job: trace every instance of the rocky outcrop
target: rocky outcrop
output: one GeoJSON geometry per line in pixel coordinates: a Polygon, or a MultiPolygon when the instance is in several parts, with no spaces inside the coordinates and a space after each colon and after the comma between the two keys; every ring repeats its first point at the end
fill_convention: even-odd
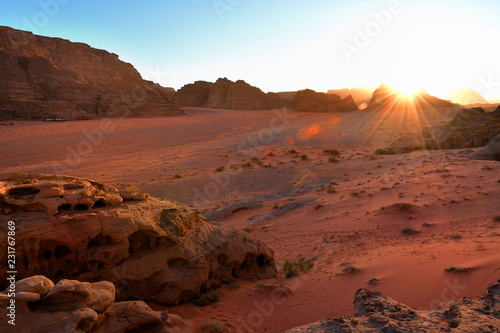
{"type": "Polygon", "coordinates": [[[187,107],[200,107],[239,110],[261,110],[277,108],[285,105],[285,101],[280,98],[278,94],[272,93],[265,93],[258,89],[241,80],[234,82],[225,78],[220,78],[214,83],[203,81],[197,81],[194,83],[183,86],[175,95],[175,103],[180,106],[187,107]]]}
{"type": "Polygon", "coordinates": [[[301,112],[346,112],[359,110],[354,102],[353,98],[350,95],[343,99],[337,95],[333,94],[319,93],[309,89],[297,91],[291,105],[294,110],[301,112]]]}
{"type": "MultiPolygon", "coordinates": [[[[6,226],[9,220],[15,222],[17,269],[19,279],[43,272],[49,278],[57,282],[64,278],[90,282],[105,280],[113,283],[116,287],[118,300],[133,299],[149,300],[168,305],[189,301],[202,293],[239,278],[255,279],[273,277],[277,272],[272,251],[252,235],[225,225],[207,223],[203,216],[193,209],[174,202],[159,200],[137,192],[120,192],[114,188],[91,180],[64,176],[21,173],[0,177],[0,223],[6,226]]],[[[7,262],[7,248],[0,248],[0,260],[7,262]]],[[[1,228],[0,237],[6,238],[7,228],[1,228]]],[[[2,280],[0,287],[5,287],[7,282],[2,280]]]]}
{"type": "Polygon", "coordinates": [[[343,88],[345,89],[332,90],[328,90],[327,94],[335,94],[343,98],[347,97],[351,95],[356,104],[368,103],[372,97],[374,90],[373,88],[343,88]]]}
{"type": "Polygon", "coordinates": [[[500,325],[500,283],[489,285],[487,294],[477,298],[464,298],[438,309],[428,310],[415,310],[388,297],[379,292],[361,289],[356,292],[354,303],[355,317],[340,317],[332,319],[326,319],[319,322],[288,330],[286,333],[315,333],[338,332],[348,333],[379,332],[428,332],[489,333],[498,332],[500,325]]]}
{"type": "Polygon", "coordinates": [[[7,319],[0,322],[0,331],[7,332],[13,330],[21,332],[77,332],[82,333],[91,332],[95,333],[116,332],[191,332],[190,327],[182,318],[166,311],[153,311],[144,301],[135,301],[115,302],[115,286],[106,280],[93,283],[62,279],[56,284],[44,276],[39,275],[26,278],[15,283],[0,294],[0,314],[7,319]]]}
{"type": "Polygon", "coordinates": [[[482,149],[472,155],[470,159],[475,160],[489,160],[500,161],[500,134],[499,134],[492,140],[482,149]]]}
{"type": "Polygon", "coordinates": [[[454,107],[455,105],[451,102],[440,99],[429,94],[423,90],[419,91],[412,96],[406,97],[395,89],[384,83],[377,89],[373,93],[373,95],[368,105],[370,109],[385,110],[396,110],[407,108],[409,107],[418,109],[441,108],[454,107]]]}
{"type": "Polygon", "coordinates": [[[138,72],[132,65],[119,60],[118,56],[103,50],[96,49],[82,43],[74,43],[64,39],[39,36],[31,33],[0,26],[0,118],[5,119],[39,119],[43,118],[84,119],[96,116],[158,116],[178,114],[182,112],[172,105],[173,92],[171,88],[164,88],[152,82],[143,80],[138,72]]]}
{"type": "Polygon", "coordinates": [[[498,135],[500,134],[500,112],[487,113],[481,108],[461,109],[452,120],[446,125],[438,128],[428,129],[424,131],[425,145],[426,149],[450,149],[467,148],[482,147],[486,145],[498,135]]]}

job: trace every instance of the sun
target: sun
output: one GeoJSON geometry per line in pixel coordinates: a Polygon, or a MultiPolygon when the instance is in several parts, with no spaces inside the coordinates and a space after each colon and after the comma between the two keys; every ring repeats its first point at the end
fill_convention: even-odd
{"type": "Polygon", "coordinates": [[[393,83],[389,83],[389,86],[403,96],[403,97],[412,98],[416,95],[417,95],[424,89],[420,86],[412,82],[395,82],[393,83]]]}

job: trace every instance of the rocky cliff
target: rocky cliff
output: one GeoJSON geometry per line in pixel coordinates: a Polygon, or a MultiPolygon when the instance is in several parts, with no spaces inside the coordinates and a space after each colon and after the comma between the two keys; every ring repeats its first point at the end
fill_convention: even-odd
{"type": "Polygon", "coordinates": [[[341,332],[346,333],[391,332],[395,333],[428,332],[487,333],[499,332],[500,326],[500,282],[489,285],[487,294],[477,298],[464,298],[437,309],[429,310],[415,310],[388,297],[379,292],[361,289],[356,292],[354,303],[355,317],[341,317],[323,320],[318,322],[289,330],[285,333],[314,333],[341,332]]]}
{"type": "Polygon", "coordinates": [[[82,43],[74,43],[64,39],[39,36],[31,33],[0,26],[0,119],[76,118],[81,119],[97,116],[157,116],[179,114],[181,111],[172,105],[173,92],[171,88],[164,88],[157,84],[144,80],[133,66],[120,60],[118,56],[103,50],[96,49],[82,43]]]}
{"type": "Polygon", "coordinates": [[[220,78],[214,83],[203,81],[197,81],[191,84],[186,85],[179,89],[175,95],[175,103],[180,106],[185,107],[200,107],[239,110],[261,110],[277,108],[281,107],[285,105],[285,101],[280,98],[278,94],[272,93],[263,93],[260,89],[250,85],[244,81],[240,80],[234,82],[225,78],[220,78]]]}
{"type": "Polygon", "coordinates": [[[291,105],[294,110],[301,112],[346,112],[358,110],[357,106],[350,95],[343,99],[337,95],[333,94],[320,93],[309,89],[297,91],[291,105]]]}
{"type": "MultiPolygon", "coordinates": [[[[161,201],[139,192],[120,192],[114,188],[91,180],[64,176],[19,173],[0,177],[0,225],[7,225],[8,221],[15,221],[17,279],[42,273],[55,282],[65,278],[89,282],[110,281],[117,287],[117,300],[134,299],[149,300],[168,305],[189,301],[203,293],[240,278],[259,278],[274,277],[277,273],[272,250],[248,233],[225,225],[207,223],[204,217],[195,210],[170,201],[161,201]]],[[[0,260],[7,263],[7,248],[3,246],[0,250],[0,260]]],[[[0,236],[7,240],[7,228],[1,228],[0,236]]],[[[0,288],[7,286],[5,280],[0,282],[0,288]]]]}
{"type": "Polygon", "coordinates": [[[401,108],[410,107],[420,109],[452,107],[456,106],[453,103],[440,99],[431,95],[423,90],[421,90],[413,95],[408,97],[386,84],[382,84],[379,88],[374,91],[369,103],[369,107],[373,109],[390,110],[397,110],[401,108]]]}

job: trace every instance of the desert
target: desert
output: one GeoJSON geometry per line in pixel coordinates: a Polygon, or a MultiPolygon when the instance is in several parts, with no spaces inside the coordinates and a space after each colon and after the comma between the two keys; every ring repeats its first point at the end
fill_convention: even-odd
{"type": "MultiPolygon", "coordinates": [[[[254,85],[247,77],[198,77],[174,88],[146,79],[145,74],[112,52],[62,38],[55,38],[1,25],[0,30],[0,258],[4,266],[0,283],[0,330],[7,332],[197,332],[204,333],[259,332],[500,332],[500,190],[500,106],[493,96],[476,87],[449,87],[450,95],[439,95],[432,82],[417,89],[395,84],[389,73],[370,88],[332,86],[322,90],[310,88],[271,90],[254,85]]],[[[215,6],[215,18],[235,16],[248,5],[222,2],[215,6]]],[[[65,5],[55,0],[62,12],[65,5]]]]}

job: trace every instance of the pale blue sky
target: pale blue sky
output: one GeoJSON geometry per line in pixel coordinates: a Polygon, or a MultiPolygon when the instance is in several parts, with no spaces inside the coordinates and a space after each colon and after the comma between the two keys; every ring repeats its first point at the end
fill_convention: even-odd
{"type": "Polygon", "coordinates": [[[0,4],[0,24],[52,37],[60,37],[80,42],[118,54],[122,60],[132,63],[145,77],[177,89],[183,85],[198,80],[214,81],[219,77],[227,77],[234,80],[242,79],[267,91],[279,91],[309,88],[323,91],[336,88],[360,86],[376,86],[385,80],[401,85],[418,84],[437,94],[455,86],[468,86],[477,90],[490,99],[500,98],[500,75],[498,38],[500,34],[500,2],[495,0],[388,0],[331,1],[323,0],[298,1],[272,0],[152,0],[147,1],[115,0],[3,0],[0,4]],[[370,36],[360,36],[360,31],[368,32],[370,36]]]}

